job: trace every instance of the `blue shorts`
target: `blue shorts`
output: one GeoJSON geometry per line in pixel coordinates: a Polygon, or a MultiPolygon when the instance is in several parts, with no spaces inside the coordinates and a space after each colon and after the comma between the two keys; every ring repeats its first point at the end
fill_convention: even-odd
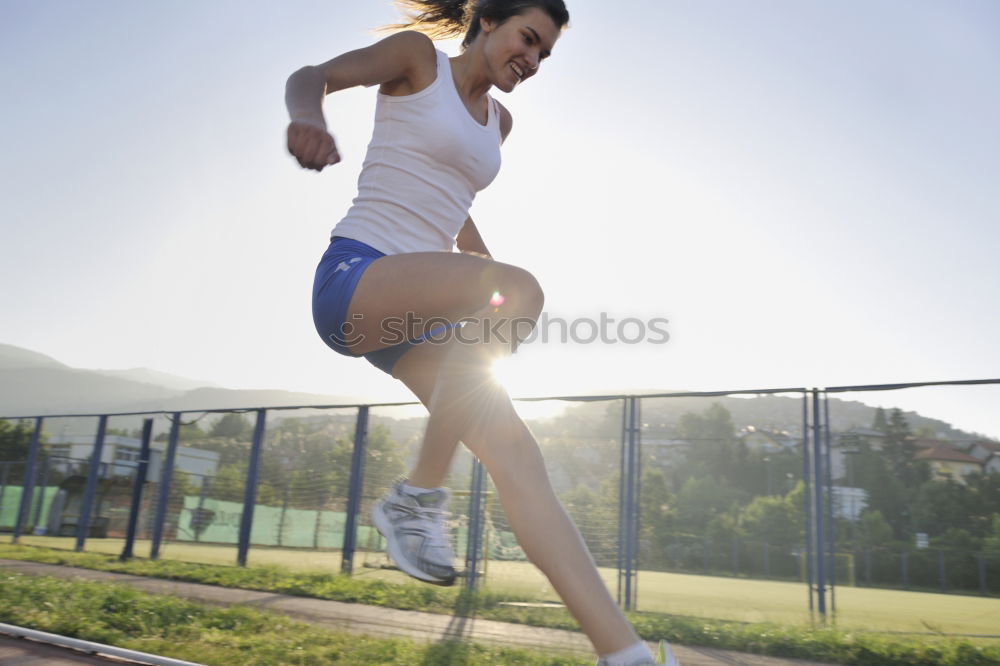
{"type": "MultiPolygon", "coordinates": [[[[314,323],[318,334],[329,347],[341,354],[356,357],[347,346],[353,343],[351,325],[346,320],[351,298],[364,271],[371,263],[386,254],[362,242],[342,237],[333,237],[316,270],[313,288],[312,306],[314,323]]],[[[416,339],[402,342],[363,355],[369,362],[390,375],[396,362],[410,349],[423,341],[424,337],[434,336],[454,325],[435,329],[416,339]]]]}

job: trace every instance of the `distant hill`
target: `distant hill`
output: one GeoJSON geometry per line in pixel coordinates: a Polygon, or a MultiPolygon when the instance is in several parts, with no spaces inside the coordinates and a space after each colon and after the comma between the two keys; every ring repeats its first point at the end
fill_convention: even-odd
{"type": "Polygon", "coordinates": [[[46,355],[26,349],[6,344],[0,343],[0,369],[4,369],[38,367],[50,367],[67,368],[67,366],[46,355]]]}
{"type": "MultiPolygon", "coordinates": [[[[737,430],[750,426],[767,430],[802,433],[802,397],[786,395],[762,395],[744,397],[720,396],[689,398],[650,398],[643,401],[641,415],[649,436],[669,436],[685,412],[701,413],[713,403],[719,403],[729,411],[737,430]]],[[[836,433],[858,427],[870,427],[874,420],[876,408],[859,402],[831,397],[829,401],[829,413],[832,430],[836,433]]],[[[910,411],[903,411],[912,431],[924,426],[932,428],[936,436],[953,440],[970,440],[980,438],[976,434],[955,428],[952,424],[910,411]]],[[[575,405],[560,418],[572,420],[594,420],[612,408],[616,415],[621,406],[598,402],[575,405]]],[[[648,393],[636,390],[635,394],[648,393]]],[[[553,424],[556,430],[559,424],[553,424]]]]}
{"type": "MultiPolygon", "coordinates": [[[[128,370],[93,370],[72,368],[46,355],[26,349],[5,344],[0,346],[0,416],[11,417],[53,414],[88,414],[250,408],[276,406],[354,404],[363,401],[356,397],[337,396],[276,390],[236,390],[224,388],[201,381],[143,368],[128,370]]],[[[62,432],[91,431],[93,419],[66,419],[58,424],[62,432]]],[[[139,418],[114,419],[113,427],[136,427],[139,418]]]]}
{"type": "Polygon", "coordinates": [[[239,390],[220,388],[204,387],[182,393],[165,399],[147,402],[136,402],[131,405],[139,410],[150,409],[177,411],[211,409],[230,409],[311,405],[352,405],[365,401],[360,398],[278,390],[239,390]]]}
{"type": "Polygon", "coordinates": [[[0,415],[7,416],[30,415],[52,413],[84,413],[114,411],[125,411],[137,401],[150,404],[180,395],[182,392],[150,384],[107,376],[97,372],[65,367],[24,367],[0,369],[0,415]]]}
{"type": "Polygon", "coordinates": [[[147,368],[134,368],[123,370],[111,370],[99,369],[94,371],[101,374],[112,377],[151,384],[174,390],[185,391],[203,387],[219,387],[218,384],[204,380],[192,379],[147,368]]]}

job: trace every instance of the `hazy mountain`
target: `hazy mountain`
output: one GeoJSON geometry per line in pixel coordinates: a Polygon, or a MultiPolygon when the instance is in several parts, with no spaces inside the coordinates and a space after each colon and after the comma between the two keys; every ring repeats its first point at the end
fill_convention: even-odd
{"type": "MultiPolygon", "coordinates": [[[[801,433],[803,420],[803,401],[801,396],[783,395],[762,395],[758,396],[719,396],[672,398],[647,398],[642,401],[641,418],[650,437],[675,437],[676,426],[685,412],[701,413],[715,403],[721,404],[730,414],[737,430],[751,426],[760,429],[789,432],[797,435],[801,433]]],[[[845,400],[831,396],[829,400],[829,417],[833,432],[841,432],[857,427],[872,427],[876,408],[855,400],[845,400]]],[[[974,433],[964,431],[944,421],[905,410],[904,415],[912,431],[925,426],[931,428],[936,436],[953,440],[967,441],[980,437],[974,433]]],[[[612,413],[614,419],[620,419],[621,401],[576,404],[560,418],[575,421],[596,422],[612,413]]],[[[560,425],[557,419],[545,433],[559,432],[560,425]]],[[[635,395],[649,392],[636,390],[635,395]]]]}
{"type": "Polygon", "coordinates": [[[115,411],[125,411],[138,400],[149,403],[177,396],[182,392],[150,384],[111,377],[89,370],[53,367],[0,368],[0,416],[14,416],[53,413],[85,413],[115,411]]]}
{"type": "MultiPolygon", "coordinates": [[[[9,417],[55,414],[80,414],[225,409],[305,405],[355,404],[362,401],[355,397],[335,396],[277,390],[235,390],[222,388],[205,382],[144,368],[128,370],[93,370],[72,368],[44,354],[6,344],[0,346],[0,416],[9,417]]],[[[127,423],[113,423],[114,427],[133,427],[133,418],[127,423]]],[[[92,419],[84,419],[88,425],[92,419]]]]}
{"type": "Polygon", "coordinates": [[[192,379],[147,368],[134,368],[123,370],[115,370],[99,369],[94,372],[112,377],[151,384],[174,390],[185,391],[203,387],[220,387],[216,383],[205,380],[192,379]]]}
{"type": "Polygon", "coordinates": [[[138,410],[151,409],[171,411],[250,408],[257,407],[281,407],[311,405],[353,405],[364,401],[358,397],[338,396],[278,390],[239,390],[211,387],[202,387],[167,398],[145,402],[138,401],[130,404],[138,410]]]}
{"type": "Polygon", "coordinates": [[[67,366],[46,355],[26,349],[6,344],[0,343],[0,369],[39,367],[50,367],[67,368],[67,366]]]}

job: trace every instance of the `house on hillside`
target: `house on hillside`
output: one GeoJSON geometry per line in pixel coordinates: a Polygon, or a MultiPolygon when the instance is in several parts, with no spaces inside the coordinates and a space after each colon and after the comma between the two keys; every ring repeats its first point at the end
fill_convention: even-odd
{"type": "Polygon", "coordinates": [[[740,438],[748,450],[769,453],[776,453],[786,450],[792,450],[801,444],[801,439],[792,438],[787,432],[775,432],[754,427],[749,425],[740,436],[740,438]]]}
{"type": "Polygon", "coordinates": [[[969,448],[967,452],[970,455],[984,462],[988,460],[993,456],[1000,456],[1000,443],[984,440],[976,440],[969,448]]]}
{"type": "Polygon", "coordinates": [[[641,439],[643,454],[652,462],[662,467],[673,467],[683,462],[686,458],[692,443],[682,440],[666,438],[645,438],[641,439]]]}
{"type": "Polygon", "coordinates": [[[983,461],[975,457],[950,447],[944,446],[939,446],[934,448],[922,449],[914,456],[919,460],[924,460],[929,463],[935,480],[951,480],[964,484],[966,475],[983,472],[983,461]]]}
{"type": "Polygon", "coordinates": [[[858,427],[854,427],[847,431],[840,434],[837,438],[841,446],[848,447],[856,447],[866,443],[873,451],[879,451],[882,449],[887,437],[884,432],[870,428],[858,427]]]}
{"type": "MultiPolygon", "coordinates": [[[[106,435],[102,450],[101,461],[104,465],[103,476],[129,476],[134,473],[140,457],[141,439],[115,435],[106,435]]],[[[68,471],[90,458],[95,442],[94,435],[53,435],[48,439],[47,449],[50,466],[68,471]]],[[[177,446],[174,469],[189,473],[192,484],[200,486],[203,478],[214,476],[217,472],[220,456],[217,452],[182,446],[177,446]]],[[[150,461],[146,477],[151,480],[158,480],[162,473],[162,462],[167,442],[151,442],[150,461]]]]}
{"type": "Polygon", "coordinates": [[[957,442],[949,440],[925,437],[912,437],[907,440],[912,443],[917,450],[943,448],[952,448],[957,450],[964,448],[957,442]]]}
{"type": "Polygon", "coordinates": [[[1000,474],[1000,452],[991,456],[983,464],[983,474],[997,473],[1000,474]]]}

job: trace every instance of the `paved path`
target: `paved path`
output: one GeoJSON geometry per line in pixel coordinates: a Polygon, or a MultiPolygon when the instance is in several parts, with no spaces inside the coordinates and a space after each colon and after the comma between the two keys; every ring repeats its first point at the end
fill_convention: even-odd
{"type": "Polygon", "coordinates": [[[0,666],[78,666],[82,665],[95,666],[114,664],[121,666],[125,664],[138,664],[142,663],[115,658],[85,653],[71,649],[54,646],[0,634],[0,666]]]}
{"type": "MultiPolygon", "coordinates": [[[[407,637],[420,641],[460,639],[472,642],[587,655],[592,654],[591,645],[582,633],[563,630],[541,628],[489,620],[392,609],[272,593],[166,580],[55,565],[0,559],[0,568],[27,574],[104,581],[130,585],[151,593],[168,594],[192,600],[223,606],[242,604],[261,608],[324,627],[384,637],[407,637]]],[[[829,666],[816,662],[761,656],[715,649],[674,645],[673,649],[682,666],[829,666]]]]}

